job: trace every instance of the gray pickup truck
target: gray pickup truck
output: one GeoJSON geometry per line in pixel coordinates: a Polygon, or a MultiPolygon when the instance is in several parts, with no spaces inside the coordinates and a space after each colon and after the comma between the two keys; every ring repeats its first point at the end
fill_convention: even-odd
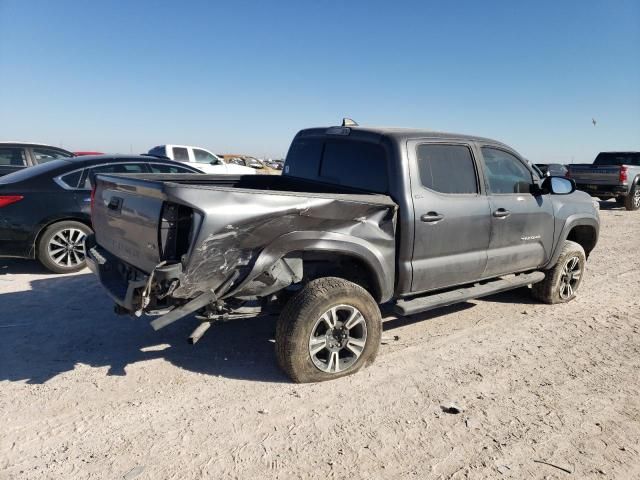
{"type": "Polygon", "coordinates": [[[600,152],[592,164],[570,164],[568,176],[575,181],[578,189],[605,200],[613,198],[619,206],[623,206],[628,210],[637,210],[640,206],[640,152],[600,152]]]}
{"type": "Polygon", "coordinates": [[[536,171],[509,146],[484,138],[419,130],[342,126],[302,130],[296,135],[289,150],[282,176],[131,175],[125,176],[99,174],[94,180],[92,218],[95,235],[87,239],[87,261],[115,302],[117,312],[158,316],[150,324],[157,330],[195,311],[201,322],[189,339],[194,343],[213,322],[257,314],[279,314],[276,335],[276,353],[279,364],[295,382],[321,381],[351,374],[375,359],[381,336],[381,311],[405,316],[531,284],[534,297],[551,304],[573,300],[582,281],[587,257],[598,240],[599,218],[597,204],[565,177],[538,178],[536,171]]]}

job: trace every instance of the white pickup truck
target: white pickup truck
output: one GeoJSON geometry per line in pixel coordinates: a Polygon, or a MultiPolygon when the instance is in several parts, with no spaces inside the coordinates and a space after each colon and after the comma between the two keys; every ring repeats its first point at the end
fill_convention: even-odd
{"type": "Polygon", "coordinates": [[[226,174],[241,175],[256,174],[255,169],[248,167],[234,164],[226,163],[219,157],[205,149],[199,147],[180,145],[160,145],[149,150],[148,154],[162,157],[166,157],[175,161],[187,163],[191,166],[208,174],[226,174]]]}

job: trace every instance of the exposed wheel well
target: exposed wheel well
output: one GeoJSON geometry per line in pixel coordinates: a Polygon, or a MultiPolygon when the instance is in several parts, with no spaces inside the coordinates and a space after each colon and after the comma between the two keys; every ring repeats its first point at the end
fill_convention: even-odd
{"type": "Polygon", "coordinates": [[[362,287],[370,293],[376,301],[380,300],[382,294],[381,287],[374,271],[368,264],[361,259],[351,255],[339,253],[319,251],[304,251],[299,253],[303,261],[303,282],[305,283],[318,278],[331,276],[345,279],[354,283],[362,287]]]}
{"type": "Polygon", "coordinates": [[[595,229],[591,226],[587,225],[580,225],[572,228],[567,237],[567,240],[573,241],[581,245],[583,248],[587,257],[595,246],[597,240],[596,237],[596,233],[595,229]]]}

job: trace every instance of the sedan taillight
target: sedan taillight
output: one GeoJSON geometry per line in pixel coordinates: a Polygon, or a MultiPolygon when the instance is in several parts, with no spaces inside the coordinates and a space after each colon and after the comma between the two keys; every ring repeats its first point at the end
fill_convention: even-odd
{"type": "Polygon", "coordinates": [[[0,208],[4,207],[17,202],[25,198],[21,195],[0,195],[0,208]]]}

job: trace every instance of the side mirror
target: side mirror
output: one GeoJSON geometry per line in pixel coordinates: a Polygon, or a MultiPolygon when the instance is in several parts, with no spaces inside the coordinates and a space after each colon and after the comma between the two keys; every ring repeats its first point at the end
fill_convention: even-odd
{"type": "Polygon", "coordinates": [[[573,193],[576,189],[576,185],[574,180],[563,177],[555,176],[548,176],[542,181],[541,189],[546,193],[561,195],[565,195],[573,193]]]}

